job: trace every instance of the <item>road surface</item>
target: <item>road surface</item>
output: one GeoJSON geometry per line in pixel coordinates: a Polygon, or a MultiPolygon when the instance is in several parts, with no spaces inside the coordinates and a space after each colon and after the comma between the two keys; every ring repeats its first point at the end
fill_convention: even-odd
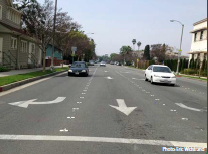
{"type": "MultiPolygon", "coordinates": [[[[90,73],[89,77],[68,77],[66,73],[45,79],[4,92],[0,94],[0,154],[152,154],[171,153],[169,152],[162,152],[162,147],[205,147],[207,142],[207,87],[205,82],[184,78],[177,78],[177,83],[176,87],[158,84],[153,85],[149,82],[144,81],[144,71],[124,67],[107,65],[107,67],[102,67],[96,66],[90,67],[90,73]]],[[[179,153],[199,153],[197,152],[176,152],[179,153]]]]}

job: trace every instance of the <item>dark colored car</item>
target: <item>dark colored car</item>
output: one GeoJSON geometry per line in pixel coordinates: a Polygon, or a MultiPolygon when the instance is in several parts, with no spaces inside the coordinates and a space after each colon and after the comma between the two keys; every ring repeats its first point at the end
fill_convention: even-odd
{"type": "Polygon", "coordinates": [[[84,61],[76,61],[75,60],[74,65],[79,64],[86,64],[86,62],[84,61]]]}
{"type": "Polygon", "coordinates": [[[88,76],[89,74],[89,70],[87,65],[85,64],[73,64],[73,65],[69,67],[68,74],[68,76],[75,75],[81,75],[88,76]]]}

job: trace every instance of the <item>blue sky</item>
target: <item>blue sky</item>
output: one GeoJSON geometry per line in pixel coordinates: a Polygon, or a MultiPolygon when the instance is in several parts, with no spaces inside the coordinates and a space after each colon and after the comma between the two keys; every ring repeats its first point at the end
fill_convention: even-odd
{"type": "MultiPolygon", "coordinates": [[[[142,42],[141,50],[148,44],[165,43],[179,49],[181,32],[181,25],[175,22],[173,23],[170,22],[171,19],[179,20],[185,25],[182,49],[184,54],[190,51],[192,36],[190,32],[193,28],[193,23],[207,17],[207,0],[58,0],[58,7],[68,12],[73,19],[82,25],[83,29],[86,33],[92,32],[96,34],[88,36],[94,39],[97,45],[96,51],[98,55],[114,53],[118,53],[121,46],[124,45],[128,45],[132,46],[132,38],[142,42]]],[[[37,0],[42,3],[45,0],[37,0]]]]}

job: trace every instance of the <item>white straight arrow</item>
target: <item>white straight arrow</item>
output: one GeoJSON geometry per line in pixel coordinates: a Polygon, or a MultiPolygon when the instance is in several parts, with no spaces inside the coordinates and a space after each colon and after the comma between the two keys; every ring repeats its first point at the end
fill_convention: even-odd
{"type": "Polygon", "coordinates": [[[116,109],[128,116],[128,115],[132,113],[130,112],[134,112],[132,111],[134,110],[138,107],[127,107],[124,100],[122,99],[117,99],[118,106],[108,105],[111,106],[111,107],[116,109]]]}
{"type": "Polygon", "coordinates": [[[37,99],[30,100],[26,101],[22,101],[13,103],[8,103],[11,105],[22,107],[22,108],[26,108],[30,105],[37,105],[42,104],[40,105],[47,104],[52,104],[59,103],[65,100],[66,97],[60,97],[56,98],[56,99],[52,101],[40,102],[33,102],[37,100],[37,99]]]}

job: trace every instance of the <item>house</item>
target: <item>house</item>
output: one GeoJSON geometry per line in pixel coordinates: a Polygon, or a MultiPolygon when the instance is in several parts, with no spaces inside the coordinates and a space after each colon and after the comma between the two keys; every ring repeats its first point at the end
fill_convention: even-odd
{"type": "MultiPolygon", "coordinates": [[[[63,51],[59,48],[55,46],[54,49],[54,58],[59,60],[63,60],[63,56],[61,55],[63,55],[63,51]]],[[[50,44],[48,44],[46,51],[46,58],[44,59],[50,59],[52,56],[53,46],[50,44]]]]}
{"type": "Polygon", "coordinates": [[[204,19],[199,21],[193,24],[194,28],[193,29],[190,33],[192,33],[192,38],[191,51],[187,53],[191,55],[189,57],[189,61],[193,58],[195,60],[200,60],[200,65],[202,65],[202,61],[205,59],[207,59],[207,18],[204,19]]]}
{"type": "Polygon", "coordinates": [[[40,67],[42,64],[42,53],[36,40],[29,35],[24,32],[21,28],[21,23],[20,25],[21,17],[21,12],[20,12],[14,8],[12,0],[1,0],[0,3],[0,65],[3,66],[8,67],[12,69],[18,69],[36,67],[40,67]]]}
{"type": "MultiPolygon", "coordinates": [[[[63,61],[63,50],[62,50],[59,48],[55,46],[54,47],[54,55],[53,53],[54,61],[54,66],[60,66],[63,61]]],[[[46,50],[46,58],[45,56],[46,63],[46,67],[50,67],[51,66],[51,62],[53,47],[51,44],[48,44],[46,50]]]]}

